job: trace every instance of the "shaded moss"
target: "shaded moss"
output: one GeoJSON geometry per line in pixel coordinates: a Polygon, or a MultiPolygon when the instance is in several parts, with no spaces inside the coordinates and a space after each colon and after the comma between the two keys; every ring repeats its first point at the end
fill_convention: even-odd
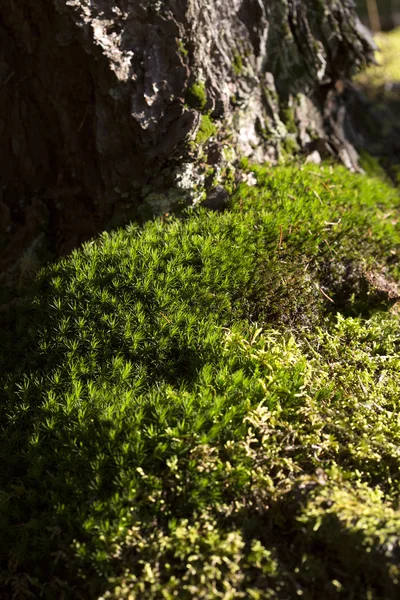
{"type": "Polygon", "coordinates": [[[298,129],[296,123],[294,109],[290,107],[285,107],[280,109],[280,117],[286,128],[288,132],[293,134],[297,133],[298,129]]]}
{"type": "Polygon", "coordinates": [[[387,174],[381,163],[379,158],[373,156],[363,149],[360,149],[360,166],[368,175],[380,177],[387,180],[388,178],[387,174]]]}
{"type": "Polygon", "coordinates": [[[282,144],[285,151],[289,156],[293,156],[300,148],[299,145],[296,140],[292,137],[287,136],[282,140],[282,144]]]}

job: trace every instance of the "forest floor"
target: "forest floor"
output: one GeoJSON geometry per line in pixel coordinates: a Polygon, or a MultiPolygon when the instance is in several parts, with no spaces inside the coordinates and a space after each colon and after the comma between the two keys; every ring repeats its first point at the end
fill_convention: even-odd
{"type": "Polygon", "coordinates": [[[1,339],[2,378],[0,411],[1,555],[8,565],[0,576],[4,597],[129,598],[398,598],[400,538],[400,421],[400,332],[399,328],[400,272],[399,190],[380,178],[352,174],[339,165],[246,167],[256,177],[257,185],[240,184],[226,212],[191,211],[183,218],[167,217],[102,235],[40,273],[24,302],[10,314],[1,339]]]}
{"type": "Polygon", "coordinates": [[[400,193],[376,161],[367,156],[363,160],[369,174],[353,174],[337,164],[258,166],[241,163],[250,183],[240,183],[223,213],[191,208],[181,217],[167,216],[102,234],[38,273],[19,303],[4,313],[0,349],[0,559],[0,598],[188,599],[390,599],[398,598],[400,581],[400,193]]]}

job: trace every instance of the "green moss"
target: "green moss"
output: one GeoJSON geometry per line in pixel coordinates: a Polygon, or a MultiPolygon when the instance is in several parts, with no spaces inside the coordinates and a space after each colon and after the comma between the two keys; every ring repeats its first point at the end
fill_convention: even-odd
{"type": "Polygon", "coordinates": [[[264,125],[258,117],[257,117],[255,125],[255,129],[257,133],[260,137],[266,141],[270,141],[271,139],[271,132],[264,125]]]}
{"type": "Polygon", "coordinates": [[[375,40],[378,47],[376,55],[377,65],[373,65],[357,76],[357,81],[367,87],[379,89],[384,88],[386,82],[391,81],[400,81],[400,69],[398,57],[400,53],[400,28],[387,33],[382,33],[375,36],[375,40]]]}
{"type": "Polygon", "coordinates": [[[291,136],[292,137],[286,136],[282,141],[282,143],[285,153],[291,157],[297,152],[300,150],[299,146],[296,140],[291,136]]]}
{"type": "Polygon", "coordinates": [[[399,188],[400,186],[400,165],[394,165],[392,168],[392,169],[394,180],[399,188]]]}
{"type": "Polygon", "coordinates": [[[244,65],[243,64],[243,60],[241,56],[238,52],[234,53],[233,61],[232,65],[234,74],[238,76],[242,74],[244,65]]]}
{"type": "Polygon", "coordinates": [[[296,134],[298,130],[296,122],[295,117],[294,109],[286,106],[280,109],[280,117],[286,128],[288,132],[292,134],[296,134]]]}
{"type": "Polygon", "coordinates": [[[207,103],[207,94],[204,82],[196,82],[186,91],[185,99],[187,103],[190,107],[195,108],[201,111],[204,110],[207,103]]]}
{"type": "Polygon", "coordinates": [[[186,57],[188,56],[188,52],[186,48],[182,39],[178,39],[178,50],[182,56],[186,57]]]}
{"type": "Polygon", "coordinates": [[[250,161],[248,157],[242,157],[239,162],[239,165],[242,170],[246,172],[250,169],[250,161]]]}
{"type": "Polygon", "coordinates": [[[364,273],[374,270],[385,280],[399,280],[400,231],[396,219],[400,192],[379,178],[352,174],[340,166],[285,166],[252,166],[258,186],[238,185],[226,212],[189,211],[183,219],[164,215],[140,227],[136,224],[100,236],[40,273],[29,296],[6,319],[0,340],[0,521],[1,595],[27,597],[138,598],[267,598],[278,600],[303,596],[307,598],[398,598],[400,442],[400,373],[398,316],[389,310],[391,302],[386,293],[378,302],[373,286],[363,291],[364,273]]]}
{"type": "Polygon", "coordinates": [[[380,177],[387,180],[388,178],[386,172],[382,166],[378,157],[374,157],[364,150],[362,149],[360,152],[360,165],[365,171],[368,175],[373,176],[380,177]]]}
{"type": "Polygon", "coordinates": [[[208,115],[201,115],[201,122],[198,131],[196,135],[196,140],[195,140],[197,144],[204,144],[210,137],[216,133],[216,128],[208,115]]]}

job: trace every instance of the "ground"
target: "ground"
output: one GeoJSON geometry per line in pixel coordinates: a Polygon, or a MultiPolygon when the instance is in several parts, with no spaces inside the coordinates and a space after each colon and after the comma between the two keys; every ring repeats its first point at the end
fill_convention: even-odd
{"type": "Polygon", "coordinates": [[[197,208],[179,218],[167,216],[102,235],[41,272],[25,300],[6,315],[1,342],[2,363],[0,473],[2,494],[0,551],[6,566],[0,577],[4,597],[150,599],[167,598],[397,598],[398,592],[400,540],[399,509],[400,429],[398,419],[400,391],[399,274],[399,190],[379,177],[352,174],[342,167],[293,164],[279,167],[246,166],[248,183],[240,184],[223,213],[197,208]]]}

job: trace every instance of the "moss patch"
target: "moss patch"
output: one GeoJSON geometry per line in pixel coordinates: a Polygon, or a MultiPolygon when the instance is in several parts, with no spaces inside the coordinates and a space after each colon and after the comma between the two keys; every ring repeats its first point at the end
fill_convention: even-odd
{"type": "Polygon", "coordinates": [[[210,137],[216,133],[216,128],[214,124],[213,124],[209,115],[201,115],[201,122],[198,130],[196,136],[195,140],[197,144],[202,144],[206,142],[210,137]]]}
{"type": "Polygon", "coordinates": [[[207,95],[205,85],[203,82],[196,82],[186,91],[185,99],[188,105],[193,108],[203,111],[207,103],[207,95]]]}
{"type": "Polygon", "coordinates": [[[379,34],[375,36],[375,41],[378,47],[376,54],[377,65],[373,65],[367,68],[366,71],[357,76],[357,81],[367,87],[378,89],[383,88],[387,82],[394,81],[400,82],[400,66],[398,58],[400,54],[400,28],[388,33],[379,34]]]}
{"type": "Polygon", "coordinates": [[[188,55],[188,51],[186,48],[184,43],[182,39],[178,39],[178,49],[181,55],[185,57],[188,55]]]}
{"type": "Polygon", "coordinates": [[[184,219],[167,217],[104,234],[40,273],[23,304],[10,313],[1,333],[0,442],[1,523],[0,556],[5,567],[0,576],[1,594],[9,598],[17,588],[20,597],[145,598],[294,598],[396,598],[398,594],[400,443],[398,419],[400,391],[399,326],[388,292],[379,306],[375,302],[373,277],[360,305],[358,282],[371,269],[386,279],[399,280],[399,192],[378,178],[350,174],[342,167],[293,166],[281,167],[249,167],[257,180],[257,186],[239,185],[226,212],[189,211],[184,219]],[[346,292],[342,281],[354,281],[346,292]]]}
{"type": "Polygon", "coordinates": [[[387,174],[385,170],[381,164],[380,159],[369,154],[369,153],[362,149],[360,152],[360,165],[365,171],[368,175],[382,178],[388,180],[387,174]]]}
{"type": "Polygon", "coordinates": [[[243,60],[241,56],[237,51],[234,55],[232,66],[233,66],[233,70],[235,75],[238,76],[243,72],[243,60]]]}

